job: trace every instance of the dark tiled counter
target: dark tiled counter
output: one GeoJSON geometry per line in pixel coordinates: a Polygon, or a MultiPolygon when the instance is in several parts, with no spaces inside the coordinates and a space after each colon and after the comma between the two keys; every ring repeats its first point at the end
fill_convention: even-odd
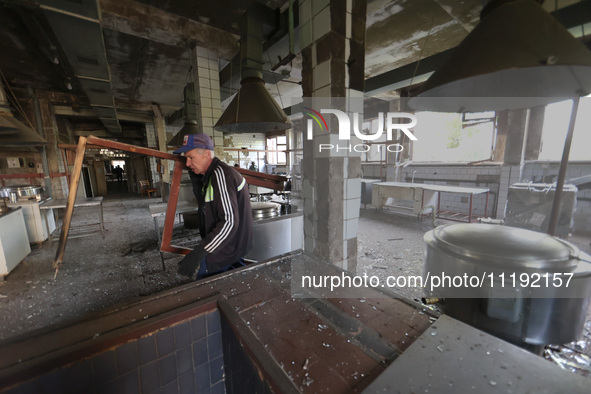
{"type": "Polygon", "coordinates": [[[245,392],[242,382],[246,382],[258,392],[341,392],[360,391],[368,385],[432,324],[434,317],[417,305],[397,298],[333,299],[295,299],[290,296],[291,259],[283,260],[251,266],[202,281],[192,283],[113,308],[95,316],[60,327],[51,327],[24,337],[13,338],[0,344],[0,387],[8,392],[35,391],[48,382],[63,392],[97,391],[148,392],[159,390],[174,392],[224,392],[245,392]]]}

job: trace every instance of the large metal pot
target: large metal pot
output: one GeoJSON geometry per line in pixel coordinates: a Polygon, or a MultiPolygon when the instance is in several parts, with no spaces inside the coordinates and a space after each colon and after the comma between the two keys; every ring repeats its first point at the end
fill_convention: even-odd
{"type": "Polygon", "coordinates": [[[255,220],[267,218],[277,216],[279,212],[280,204],[275,203],[271,202],[251,202],[251,206],[253,218],[255,220]]]}
{"type": "Polygon", "coordinates": [[[19,197],[31,197],[36,196],[41,193],[44,189],[40,186],[26,185],[15,185],[11,186],[6,186],[0,189],[0,197],[9,198],[11,203],[16,203],[19,197]]]}
{"type": "Polygon", "coordinates": [[[582,333],[591,294],[591,264],[589,256],[582,254],[573,244],[545,234],[524,229],[487,224],[472,223],[441,226],[425,234],[426,250],[423,274],[424,279],[431,278],[425,285],[428,297],[444,299],[441,308],[449,315],[514,343],[535,345],[567,343],[578,338],[582,333]],[[453,278],[445,288],[431,286],[433,278],[437,281],[445,277],[453,278]]]}

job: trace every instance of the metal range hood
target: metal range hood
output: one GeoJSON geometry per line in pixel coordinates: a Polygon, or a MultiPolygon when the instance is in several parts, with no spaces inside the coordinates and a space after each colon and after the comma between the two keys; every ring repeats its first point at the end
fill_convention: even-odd
{"type": "Polygon", "coordinates": [[[427,80],[416,97],[409,99],[410,108],[438,111],[459,112],[529,108],[591,93],[591,52],[568,32],[560,23],[533,0],[492,0],[483,9],[480,22],[459,45],[446,63],[427,80]]]}
{"type": "Polygon", "coordinates": [[[49,143],[36,132],[15,118],[12,114],[7,102],[5,93],[1,84],[0,85],[0,147],[42,146],[49,143]]]}
{"type": "Polygon", "coordinates": [[[264,81],[262,77],[262,67],[264,63],[262,59],[263,45],[263,27],[266,22],[273,24],[275,15],[274,11],[258,3],[254,3],[245,13],[242,21],[240,45],[241,57],[241,87],[225,111],[215,125],[213,129],[227,133],[266,133],[285,130],[291,128],[291,122],[285,113],[265,88],[264,81]]]}

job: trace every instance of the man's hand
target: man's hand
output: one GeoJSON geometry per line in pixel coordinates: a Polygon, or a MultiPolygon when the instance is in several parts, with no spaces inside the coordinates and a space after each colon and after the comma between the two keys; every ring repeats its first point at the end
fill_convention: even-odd
{"type": "Polygon", "coordinates": [[[179,262],[178,273],[182,275],[187,276],[194,280],[196,277],[200,267],[208,253],[206,252],[201,244],[199,244],[179,262]]]}

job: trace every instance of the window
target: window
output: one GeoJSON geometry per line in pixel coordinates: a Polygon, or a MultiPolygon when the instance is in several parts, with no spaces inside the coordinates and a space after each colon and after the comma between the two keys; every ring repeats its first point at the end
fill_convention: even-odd
{"type": "Polygon", "coordinates": [[[466,162],[491,159],[495,132],[496,117],[494,112],[490,112],[460,114],[456,113],[416,112],[417,124],[414,128],[414,134],[418,140],[412,142],[412,161],[466,162]]]}
{"type": "MultiPolygon", "coordinates": [[[[547,105],[545,111],[542,132],[542,145],[539,156],[539,160],[561,160],[572,109],[572,100],[568,100],[547,105]]],[[[589,126],[591,123],[591,97],[582,97],[580,101],[573,133],[573,138],[569,157],[569,161],[576,160],[591,160],[589,149],[591,145],[591,135],[589,132],[589,126]]]]}
{"type": "Polygon", "coordinates": [[[267,149],[273,151],[280,151],[278,152],[267,152],[267,160],[268,164],[272,164],[276,165],[281,164],[286,164],[286,158],[287,140],[286,136],[275,136],[277,137],[267,138],[267,149]]]}
{"type": "Polygon", "coordinates": [[[125,166],[125,161],[121,160],[112,160],[111,163],[113,168],[118,166],[118,165],[122,168],[126,167],[125,166]]]}

